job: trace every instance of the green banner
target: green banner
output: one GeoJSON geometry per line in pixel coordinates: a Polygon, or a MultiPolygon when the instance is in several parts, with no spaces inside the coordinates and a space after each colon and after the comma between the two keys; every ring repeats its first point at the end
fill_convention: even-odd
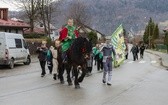
{"type": "Polygon", "coordinates": [[[112,41],[112,45],[114,46],[116,53],[116,58],[113,63],[114,63],[114,67],[117,67],[122,64],[125,59],[125,53],[126,45],[125,47],[123,32],[123,28],[122,23],[114,32],[112,35],[111,40],[112,41]]]}

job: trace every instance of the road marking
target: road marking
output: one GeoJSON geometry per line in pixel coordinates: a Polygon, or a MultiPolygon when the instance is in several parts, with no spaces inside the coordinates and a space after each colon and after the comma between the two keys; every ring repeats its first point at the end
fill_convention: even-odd
{"type": "Polygon", "coordinates": [[[135,61],[130,61],[127,63],[131,63],[130,64],[134,62],[135,61]]]}
{"type": "Polygon", "coordinates": [[[157,63],[157,61],[151,61],[151,63],[157,63]]]}
{"type": "MultiPolygon", "coordinates": [[[[138,62],[138,63],[142,64],[148,62],[144,60],[142,60],[138,62]]],[[[126,63],[131,64],[135,62],[136,61],[127,61],[129,62],[125,61],[123,62],[126,63]]],[[[157,63],[157,61],[151,61],[152,64],[157,63]]]]}
{"type": "Polygon", "coordinates": [[[138,63],[143,63],[147,62],[143,60],[138,63]]]}

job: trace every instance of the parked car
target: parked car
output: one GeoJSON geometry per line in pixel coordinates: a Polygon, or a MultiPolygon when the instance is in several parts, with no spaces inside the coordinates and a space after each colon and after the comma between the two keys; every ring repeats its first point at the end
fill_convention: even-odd
{"type": "Polygon", "coordinates": [[[21,34],[11,33],[4,32],[0,32],[0,65],[8,65],[10,69],[14,68],[14,64],[17,63],[25,63],[23,64],[28,65],[32,62],[31,61],[29,50],[27,44],[24,39],[22,35],[21,34]]]}

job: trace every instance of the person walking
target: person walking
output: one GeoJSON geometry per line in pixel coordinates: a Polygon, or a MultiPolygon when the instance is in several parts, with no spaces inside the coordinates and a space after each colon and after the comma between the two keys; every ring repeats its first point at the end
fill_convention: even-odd
{"type": "Polygon", "coordinates": [[[90,76],[91,74],[92,76],[91,71],[92,73],[93,61],[93,54],[91,53],[88,58],[87,61],[87,65],[86,69],[87,67],[86,77],[90,76]]]}
{"type": "Polygon", "coordinates": [[[92,50],[93,54],[94,61],[94,65],[97,65],[97,61],[98,55],[97,54],[98,46],[100,45],[96,44],[95,48],[94,46],[92,50]]]}
{"type": "Polygon", "coordinates": [[[142,43],[140,47],[140,58],[143,59],[145,47],[146,46],[142,43]]]}
{"type": "Polygon", "coordinates": [[[38,47],[36,51],[38,53],[38,57],[40,64],[42,70],[41,77],[44,77],[46,73],[45,68],[47,57],[47,52],[46,41],[42,41],[41,47],[38,47]]]}
{"type": "Polygon", "coordinates": [[[113,45],[111,45],[109,40],[107,40],[104,46],[103,46],[101,51],[103,52],[103,66],[104,68],[103,73],[103,77],[102,82],[105,83],[107,82],[107,85],[110,86],[111,85],[112,75],[112,63],[113,59],[117,58],[116,57],[116,53],[114,48],[113,45]],[[112,58],[112,53],[114,56],[114,58],[112,58]],[[106,75],[108,75],[107,78],[106,80],[106,75]]]}
{"type": "Polygon", "coordinates": [[[56,49],[52,46],[50,47],[53,58],[52,60],[53,66],[53,79],[56,80],[57,80],[58,76],[58,63],[57,59],[58,55],[57,52],[58,54],[57,50],[58,49],[56,49]]]}
{"type": "Polygon", "coordinates": [[[103,53],[99,50],[100,48],[97,50],[97,70],[100,71],[100,69],[103,70],[103,53]]]}
{"type": "Polygon", "coordinates": [[[125,59],[128,59],[128,54],[129,50],[128,52],[129,48],[128,50],[128,45],[129,44],[125,43],[126,48],[125,51],[125,59]]]}
{"type": "Polygon", "coordinates": [[[50,74],[52,74],[53,68],[53,63],[52,59],[53,61],[53,56],[51,50],[51,48],[54,46],[51,46],[49,50],[48,48],[47,55],[47,64],[49,71],[50,74]]]}
{"type": "Polygon", "coordinates": [[[136,44],[136,59],[138,60],[139,47],[137,43],[136,44]]]}
{"type": "Polygon", "coordinates": [[[137,55],[138,51],[138,48],[136,44],[134,44],[131,49],[130,52],[132,52],[133,56],[133,61],[135,61],[138,57],[137,58],[138,53],[137,55]]]}

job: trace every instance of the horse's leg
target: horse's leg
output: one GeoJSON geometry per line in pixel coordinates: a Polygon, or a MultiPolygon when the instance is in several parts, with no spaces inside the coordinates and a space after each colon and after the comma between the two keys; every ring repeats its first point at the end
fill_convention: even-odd
{"type": "Polygon", "coordinates": [[[86,74],[86,68],[84,67],[82,67],[82,73],[78,80],[78,82],[82,82],[86,74]]]}
{"type": "Polygon", "coordinates": [[[59,70],[58,68],[59,72],[59,76],[61,85],[62,84],[64,84],[64,79],[63,75],[64,73],[64,69],[65,69],[63,64],[59,64],[59,68],[58,66],[59,70]]]}
{"type": "Polygon", "coordinates": [[[80,86],[78,80],[78,73],[77,66],[75,66],[73,67],[75,78],[74,82],[75,86],[76,89],[80,88],[80,86]]]}
{"type": "Polygon", "coordinates": [[[71,65],[66,65],[67,67],[66,66],[67,76],[67,81],[69,86],[72,85],[72,81],[70,75],[71,69],[71,65]]]}

